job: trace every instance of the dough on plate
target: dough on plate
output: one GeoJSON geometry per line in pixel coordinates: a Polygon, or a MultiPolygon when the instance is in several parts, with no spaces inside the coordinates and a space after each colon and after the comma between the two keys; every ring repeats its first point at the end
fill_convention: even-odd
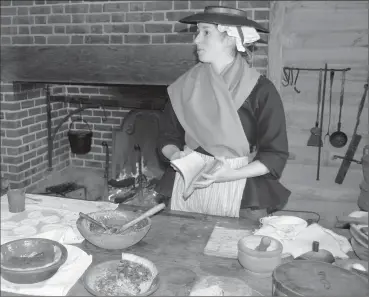
{"type": "Polygon", "coordinates": [[[20,222],[23,225],[34,226],[38,225],[40,221],[36,219],[25,219],[20,222]]]}
{"type": "Polygon", "coordinates": [[[4,222],[1,222],[1,229],[4,230],[11,230],[19,226],[19,223],[14,221],[8,221],[4,222]]]}
{"type": "Polygon", "coordinates": [[[46,232],[58,229],[62,229],[66,227],[65,226],[61,224],[46,224],[48,225],[44,225],[41,229],[42,232],[46,232]]]}
{"type": "Polygon", "coordinates": [[[28,218],[33,219],[37,219],[43,217],[43,215],[41,211],[33,211],[28,214],[28,218]]]}
{"type": "Polygon", "coordinates": [[[60,221],[60,217],[56,215],[53,215],[45,217],[41,220],[45,223],[50,224],[54,224],[59,222],[60,221]]]}
{"type": "Polygon", "coordinates": [[[13,229],[14,234],[26,236],[30,236],[35,234],[37,233],[37,229],[36,228],[31,226],[26,226],[24,225],[13,229]]]}

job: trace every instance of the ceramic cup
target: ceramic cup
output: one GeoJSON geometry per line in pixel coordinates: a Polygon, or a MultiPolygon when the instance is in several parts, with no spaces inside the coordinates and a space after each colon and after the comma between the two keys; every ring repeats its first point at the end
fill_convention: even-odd
{"type": "Polygon", "coordinates": [[[14,189],[12,190],[8,190],[7,195],[8,199],[9,211],[12,213],[16,213],[23,212],[25,209],[25,190],[23,189],[14,189]]]}

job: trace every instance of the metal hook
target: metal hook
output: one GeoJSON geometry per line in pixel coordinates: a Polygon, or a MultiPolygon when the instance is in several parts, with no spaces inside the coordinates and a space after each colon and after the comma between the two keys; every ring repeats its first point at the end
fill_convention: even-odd
{"type": "Polygon", "coordinates": [[[104,104],[102,104],[102,106],[104,117],[102,121],[105,122],[107,121],[107,117],[106,112],[104,106],[104,104]]]}
{"type": "Polygon", "coordinates": [[[285,87],[287,87],[290,83],[290,71],[287,72],[287,68],[285,67],[283,67],[283,74],[284,76],[282,81],[282,85],[285,87]]]}
{"type": "Polygon", "coordinates": [[[80,118],[76,120],[82,121],[83,120],[82,113],[82,108],[83,110],[82,105],[82,101],[80,98],[79,102],[80,112],[79,111],[80,115],[80,118]]]}
{"type": "Polygon", "coordinates": [[[297,73],[295,78],[293,86],[294,86],[294,90],[298,93],[301,93],[301,91],[296,88],[296,84],[299,74],[300,70],[298,69],[297,68],[297,73]]]}

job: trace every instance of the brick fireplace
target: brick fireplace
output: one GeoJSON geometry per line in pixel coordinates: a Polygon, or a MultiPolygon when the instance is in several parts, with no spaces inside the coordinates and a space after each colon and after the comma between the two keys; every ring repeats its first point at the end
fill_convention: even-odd
{"type": "MultiPolygon", "coordinates": [[[[192,54],[190,46],[193,39],[193,28],[177,22],[178,19],[194,12],[201,11],[205,6],[222,4],[246,10],[251,18],[268,27],[269,11],[269,1],[62,1],[32,0],[14,1],[1,1],[1,29],[2,63],[9,60],[7,67],[2,67],[1,86],[1,176],[8,179],[12,188],[25,188],[31,193],[49,173],[46,85],[55,100],[51,102],[51,132],[55,129],[67,115],[82,106],[88,106],[82,99],[105,104],[83,110],[80,114],[75,114],[62,124],[54,137],[52,155],[52,172],[59,172],[71,167],[97,170],[103,172],[105,164],[105,153],[101,141],[106,141],[111,149],[112,141],[112,130],[119,127],[137,99],[128,93],[123,93],[118,89],[127,84],[136,84],[143,88],[147,85],[167,85],[183,72],[186,65],[177,69],[167,66],[165,59],[175,58],[179,49],[186,48],[187,58],[192,54]],[[92,151],[85,155],[76,155],[71,153],[67,135],[70,121],[81,115],[90,125],[93,131],[92,151]],[[140,52],[135,56],[130,58],[130,53],[125,56],[125,61],[130,67],[116,69],[113,57],[109,59],[102,51],[108,49],[113,52],[122,47],[133,49],[132,53],[140,52]],[[135,57],[145,56],[145,48],[160,47],[158,59],[139,60],[135,65],[135,57]],[[60,53],[71,50],[64,58],[67,62],[68,54],[71,61],[78,48],[79,57],[68,65],[64,66],[60,53]],[[152,69],[162,64],[160,75],[152,69]],[[116,105],[117,100],[123,101],[116,105]]],[[[260,45],[253,55],[253,66],[266,74],[267,60],[267,45],[260,45]]],[[[80,128],[82,124],[78,122],[75,127],[80,128]]],[[[123,62],[116,67],[125,67],[123,62]]],[[[268,36],[261,36],[266,41],[268,36]]],[[[157,103],[155,108],[161,108],[157,103]]]]}

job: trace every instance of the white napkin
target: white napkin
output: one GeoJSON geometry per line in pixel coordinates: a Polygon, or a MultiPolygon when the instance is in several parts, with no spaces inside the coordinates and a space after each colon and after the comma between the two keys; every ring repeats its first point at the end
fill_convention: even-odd
{"type": "MultiPolygon", "coordinates": [[[[256,235],[260,235],[269,236],[278,240],[283,244],[283,253],[291,253],[295,258],[303,254],[312,250],[312,245],[313,241],[319,241],[319,249],[324,249],[330,251],[333,255],[335,257],[343,259],[347,259],[348,257],[346,253],[353,250],[348,240],[343,236],[339,235],[332,231],[323,227],[318,224],[312,224],[302,229],[303,224],[296,225],[296,232],[290,232],[295,228],[290,228],[289,232],[284,232],[286,229],[284,224],[279,226],[283,226],[283,228],[278,228],[277,219],[274,219],[273,229],[268,223],[264,225],[253,233],[256,235]]],[[[280,219],[285,221],[285,217],[280,219]]]]}
{"type": "Polygon", "coordinates": [[[38,296],[65,296],[83,274],[92,262],[92,255],[89,255],[79,248],[71,245],[65,245],[68,252],[68,256],[67,260],[59,269],[56,274],[49,279],[35,284],[15,284],[6,280],[1,277],[1,290],[7,292],[38,296]]]}

